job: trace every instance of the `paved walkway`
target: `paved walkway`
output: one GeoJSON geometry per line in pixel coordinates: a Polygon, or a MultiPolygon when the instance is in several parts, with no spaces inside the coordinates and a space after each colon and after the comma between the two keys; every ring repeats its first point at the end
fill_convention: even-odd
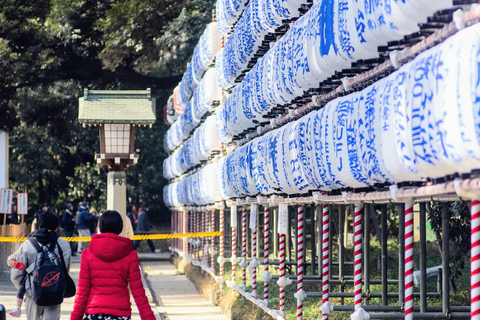
{"type": "Polygon", "coordinates": [[[177,275],[174,265],[167,261],[151,261],[149,262],[142,262],[143,271],[147,274],[148,281],[153,290],[159,305],[157,308],[158,312],[163,315],[165,319],[176,320],[182,320],[186,319],[197,320],[225,320],[229,318],[222,313],[220,307],[212,306],[205,298],[202,294],[198,293],[192,282],[184,275],[177,275]]]}
{"type": "MultiPolygon", "coordinates": [[[[142,252],[139,256],[143,273],[147,275],[144,285],[152,307],[157,316],[157,319],[162,319],[161,315],[164,315],[163,319],[178,320],[180,319],[185,320],[218,320],[228,319],[225,315],[221,314],[220,308],[211,305],[202,295],[198,293],[193,284],[183,275],[175,275],[175,267],[168,261],[170,253],[157,253],[151,254],[142,252]],[[158,307],[155,303],[155,299],[159,303],[158,307]]],[[[7,311],[12,310],[15,306],[17,291],[10,281],[10,274],[6,272],[0,273],[0,304],[4,305],[7,311]]],[[[74,297],[65,300],[62,306],[61,320],[68,320],[73,309],[74,297]]],[[[80,263],[80,257],[73,257],[70,272],[71,277],[77,282],[78,278],[80,263]]],[[[140,316],[132,297],[132,320],[141,320],[140,316]]],[[[22,306],[22,316],[18,319],[26,320],[25,310],[22,306]]],[[[7,315],[7,319],[17,319],[10,317],[7,315]]]]}

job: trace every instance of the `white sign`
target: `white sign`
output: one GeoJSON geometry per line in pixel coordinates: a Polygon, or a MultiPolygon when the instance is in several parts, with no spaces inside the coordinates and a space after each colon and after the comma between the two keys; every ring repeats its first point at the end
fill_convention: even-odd
{"type": "Polygon", "coordinates": [[[18,193],[17,196],[17,214],[21,215],[25,215],[28,214],[28,194],[26,193],[18,193]]]}
{"type": "Polygon", "coordinates": [[[0,196],[0,213],[6,214],[10,214],[12,213],[13,199],[13,189],[2,188],[0,191],[1,195],[0,196]]]}
{"type": "Polygon", "coordinates": [[[231,218],[231,227],[237,227],[237,205],[233,205],[231,208],[231,214],[230,212],[231,218]]]}
{"type": "Polygon", "coordinates": [[[251,205],[250,216],[250,225],[249,223],[250,229],[255,230],[257,225],[257,220],[258,204],[253,204],[251,205]]]}
{"type": "Polygon", "coordinates": [[[8,187],[9,181],[8,177],[9,173],[9,140],[8,133],[4,132],[0,132],[0,188],[4,188],[8,187]]]}
{"type": "Polygon", "coordinates": [[[286,234],[288,230],[287,231],[288,225],[288,205],[286,204],[281,204],[283,203],[279,204],[279,208],[278,227],[278,233],[281,234],[286,234]]]}

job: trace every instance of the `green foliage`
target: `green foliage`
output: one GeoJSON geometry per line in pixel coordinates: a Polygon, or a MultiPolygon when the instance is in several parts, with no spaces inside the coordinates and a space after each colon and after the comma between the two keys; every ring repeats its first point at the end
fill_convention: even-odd
{"type": "Polygon", "coordinates": [[[82,129],[76,118],[78,110],[75,101],[80,91],[77,85],[73,82],[57,82],[51,86],[26,87],[19,89],[16,96],[9,101],[19,121],[11,133],[10,177],[12,186],[17,190],[28,192],[30,203],[48,202],[63,207],[62,201],[68,198],[68,177],[73,175],[75,166],[86,160],[92,161],[96,138],[82,129]]]}
{"type": "Polygon", "coordinates": [[[68,177],[69,183],[68,196],[71,201],[78,202],[85,200],[90,202],[90,206],[95,208],[100,212],[106,209],[106,189],[107,171],[106,167],[88,162],[85,164],[80,164],[75,168],[74,177],[68,177]]]}
{"type": "MultiPolygon", "coordinates": [[[[448,203],[447,206],[449,213],[449,222],[450,256],[451,279],[457,278],[462,275],[462,270],[465,266],[465,262],[470,258],[470,223],[471,217],[468,202],[456,202],[448,203]]],[[[432,202],[430,211],[428,215],[432,228],[436,235],[439,246],[441,249],[442,229],[442,203],[438,202],[432,202]]]]}
{"type": "Polygon", "coordinates": [[[162,175],[162,164],[166,155],[163,149],[163,136],[167,128],[163,123],[162,107],[181,78],[195,46],[207,23],[211,21],[211,14],[215,0],[178,1],[130,0],[27,0],[21,1],[3,0],[0,9],[0,129],[10,132],[11,158],[10,180],[12,188],[29,193],[31,210],[35,212],[37,203],[48,202],[62,209],[65,201],[88,200],[100,209],[105,207],[105,169],[95,166],[93,156],[99,149],[98,128],[83,128],[78,122],[78,100],[84,89],[139,89],[152,88],[152,95],[157,98],[157,123],[151,128],[138,128],[137,133],[136,148],[141,151],[138,165],[127,168],[128,198],[138,206],[144,201],[149,202],[151,219],[156,222],[169,222],[169,215],[162,198],[163,186],[167,183],[162,175]]]}
{"type": "Polygon", "coordinates": [[[159,53],[160,58],[155,72],[164,75],[176,74],[183,72],[186,67],[187,62],[207,24],[211,22],[211,15],[216,1],[210,0],[196,0],[192,1],[188,1],[186,6],[182,8],[180,14],[167,25],[163,34],[155,39],[160,50],[159,53]]]}

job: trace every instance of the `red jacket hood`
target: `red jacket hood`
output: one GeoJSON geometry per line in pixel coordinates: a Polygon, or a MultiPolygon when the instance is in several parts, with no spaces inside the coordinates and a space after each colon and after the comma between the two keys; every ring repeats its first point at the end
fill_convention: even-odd
{"type": "Polygon", "coordinates": [[[102,234],[94,234],[88,248],[95,256],[104,261],[109,262],[116,261],[125,257],[131,253],[132,249],[132,242],[130,239],[111,233],[104,233],[102,234]]]}

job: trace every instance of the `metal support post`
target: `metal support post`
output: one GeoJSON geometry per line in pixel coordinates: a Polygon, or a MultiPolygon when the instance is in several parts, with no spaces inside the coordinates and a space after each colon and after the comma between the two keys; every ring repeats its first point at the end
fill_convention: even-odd
{"type": "Polygon", "coordinates": [[[387,294],[388,290],[387,282],[388,278],[388,256],[387,239],[388,235],[387,230],[387,205],[381,205],[381,232],[382,236],[381,237],[381,270],[382,292],[382,305],[387,307],[388,303],[388,298],[387,294]]]}
{"type": "Polygon", "coordinates": [[[442,301],[443,313],[448,313],[450,308],[450,288],[449,284],[450,278],[450,269],[449,264],[450,260],[449,247],[449,236],[450,228],[449,224],[450,214],[449,210],[448,203],[443,202],[442,205],[442,250],[443,254],[442,259],[442,301]]]}
{"type": "Polygon", "coordinates": [[[426,285],[427,277],[426,273],[427,263],[426,234],[427,230],[426,229],[426,202],[421,202],[420,205],[419,221],[420,237],[420,312],[424,313],[427,309],[427,289],[426,285]]]}

